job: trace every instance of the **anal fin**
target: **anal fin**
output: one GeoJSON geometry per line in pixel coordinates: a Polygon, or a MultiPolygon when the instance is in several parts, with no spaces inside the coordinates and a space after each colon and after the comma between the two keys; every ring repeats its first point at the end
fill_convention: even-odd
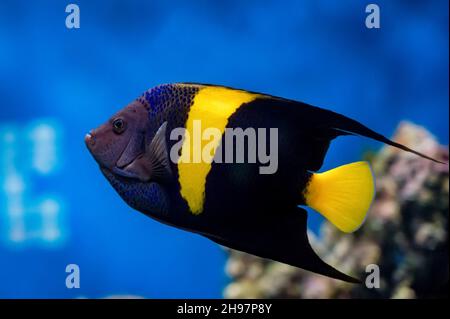
{"type": "Polygon", "coordinates": [[[269,216],[263,216],[252,223],[252,230],[244,229],[234,228],[229,235],[202,235],[221,245],[234,249],[252,254],[260,257],[270,259],[287,264],[329,277],[353,283],[361,283],[361,281],[341,272],[324,262],[314,251],[309,242],[307,235],[307,211],[299,207],[296,207],[287,212],[278,212],[269,216]]]}

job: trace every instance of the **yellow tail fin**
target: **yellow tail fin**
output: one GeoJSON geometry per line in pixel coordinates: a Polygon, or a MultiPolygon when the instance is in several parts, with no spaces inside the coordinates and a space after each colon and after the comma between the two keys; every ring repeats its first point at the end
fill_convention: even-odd
{"type": "Polygon", "coordinates": [[[338,228],[342,231],[347,233],[355,231],[361,226],[364,221],[374,196],[375,192],[374,178],[370,167],[367,162],[357,162],[341,166],[323,173],[315,173],[313,174],[305,192],[306,204],[320,213],[338,228]]]}

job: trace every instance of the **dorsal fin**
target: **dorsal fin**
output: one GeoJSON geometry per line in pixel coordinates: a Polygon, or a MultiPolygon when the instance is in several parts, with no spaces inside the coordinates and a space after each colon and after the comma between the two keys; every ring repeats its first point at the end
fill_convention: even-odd
{"type": "MultiPolygon", "coordinates": [[[[310,121],[316,123],[320,129],[322,129],[330,134],[330,140],[339,135],[358,135],[370,138],[389,145],[417,155],[440,164],[447,164],[410,148],[399,143],[395,142],[376,132],[370,129],[357,121],[332,111],[310,105],[306,103],[266,94],[244,90],[240,90],[259,95],[270,100],[276,101],[276,102],[293,106],[296,105],[300,113],[304,115],[306,113],[310,121]],[[332,130],[336,134],[333,136],[332,130]]],[[[199,83],[192,83],[186,82],[185,84],[190,84],[204,86],[222,87],[235,90],[239,90],[231,87],[199,83]]],[[[325,142],[324,148],[326,153],[327,147],[325,142]]]]}
{"type": "Polygon", "coordinates": [[[357,135],[367,137],[389,145],[414,154],[440,164],[447,164],[410,148],[399,143],[395,142],[376,132],[370,129],[357,121],[335,112],[310,105],[300,102],[293,102],[299,105],[300,112],[305,112],[312,122],[316,124],[321,129],[326,130],[332,130],[336,132],[336,135],[357,135]]]}

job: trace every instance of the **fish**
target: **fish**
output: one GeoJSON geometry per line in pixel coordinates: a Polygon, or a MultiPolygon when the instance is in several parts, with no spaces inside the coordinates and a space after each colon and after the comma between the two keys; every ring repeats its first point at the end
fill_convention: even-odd
{"type": "Polygon", "coordinates": [[[90,131],[85,137],[85,143],[104,176],[122,199],[132,208],[164,224],[201,235],[220,245],[287,264],[346,282],[361,283],[359,279],[341,272],[321,259],[312,248],[307,235],[307,206],[319,213],[340,230],[347,233],[356,231],[364,222],[375,194],[375,178],[369,163],[364,161],[347,164],[324,172],[320,172],[331,141],[338,137],[352,135],[367,137],[436,162],[441,162],[389,139],[358,122],[343,115],[305,103],[275,96],[217,85],[193,83],[161,84],[145,92],[97,128],[90,131]],[[245,134],[238,153],[238,139],[233,134],[230,142],[230,131],[245,134]],[[273,163],[268,163],[268,149],[272,155],[273,163]],[[243,152],[243,160],[236,158],[243,152]]]}

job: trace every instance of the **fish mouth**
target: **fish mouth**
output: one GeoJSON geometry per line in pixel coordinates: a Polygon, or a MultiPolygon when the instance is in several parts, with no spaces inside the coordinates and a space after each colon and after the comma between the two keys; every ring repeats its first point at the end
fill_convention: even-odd
{"type": "Polygon", "coordinates": [[[84,140],[86,145],[89,149],[96,144],[95,143],[96,140],[92,130],[91,130],[84,136],[84,140]]]}

